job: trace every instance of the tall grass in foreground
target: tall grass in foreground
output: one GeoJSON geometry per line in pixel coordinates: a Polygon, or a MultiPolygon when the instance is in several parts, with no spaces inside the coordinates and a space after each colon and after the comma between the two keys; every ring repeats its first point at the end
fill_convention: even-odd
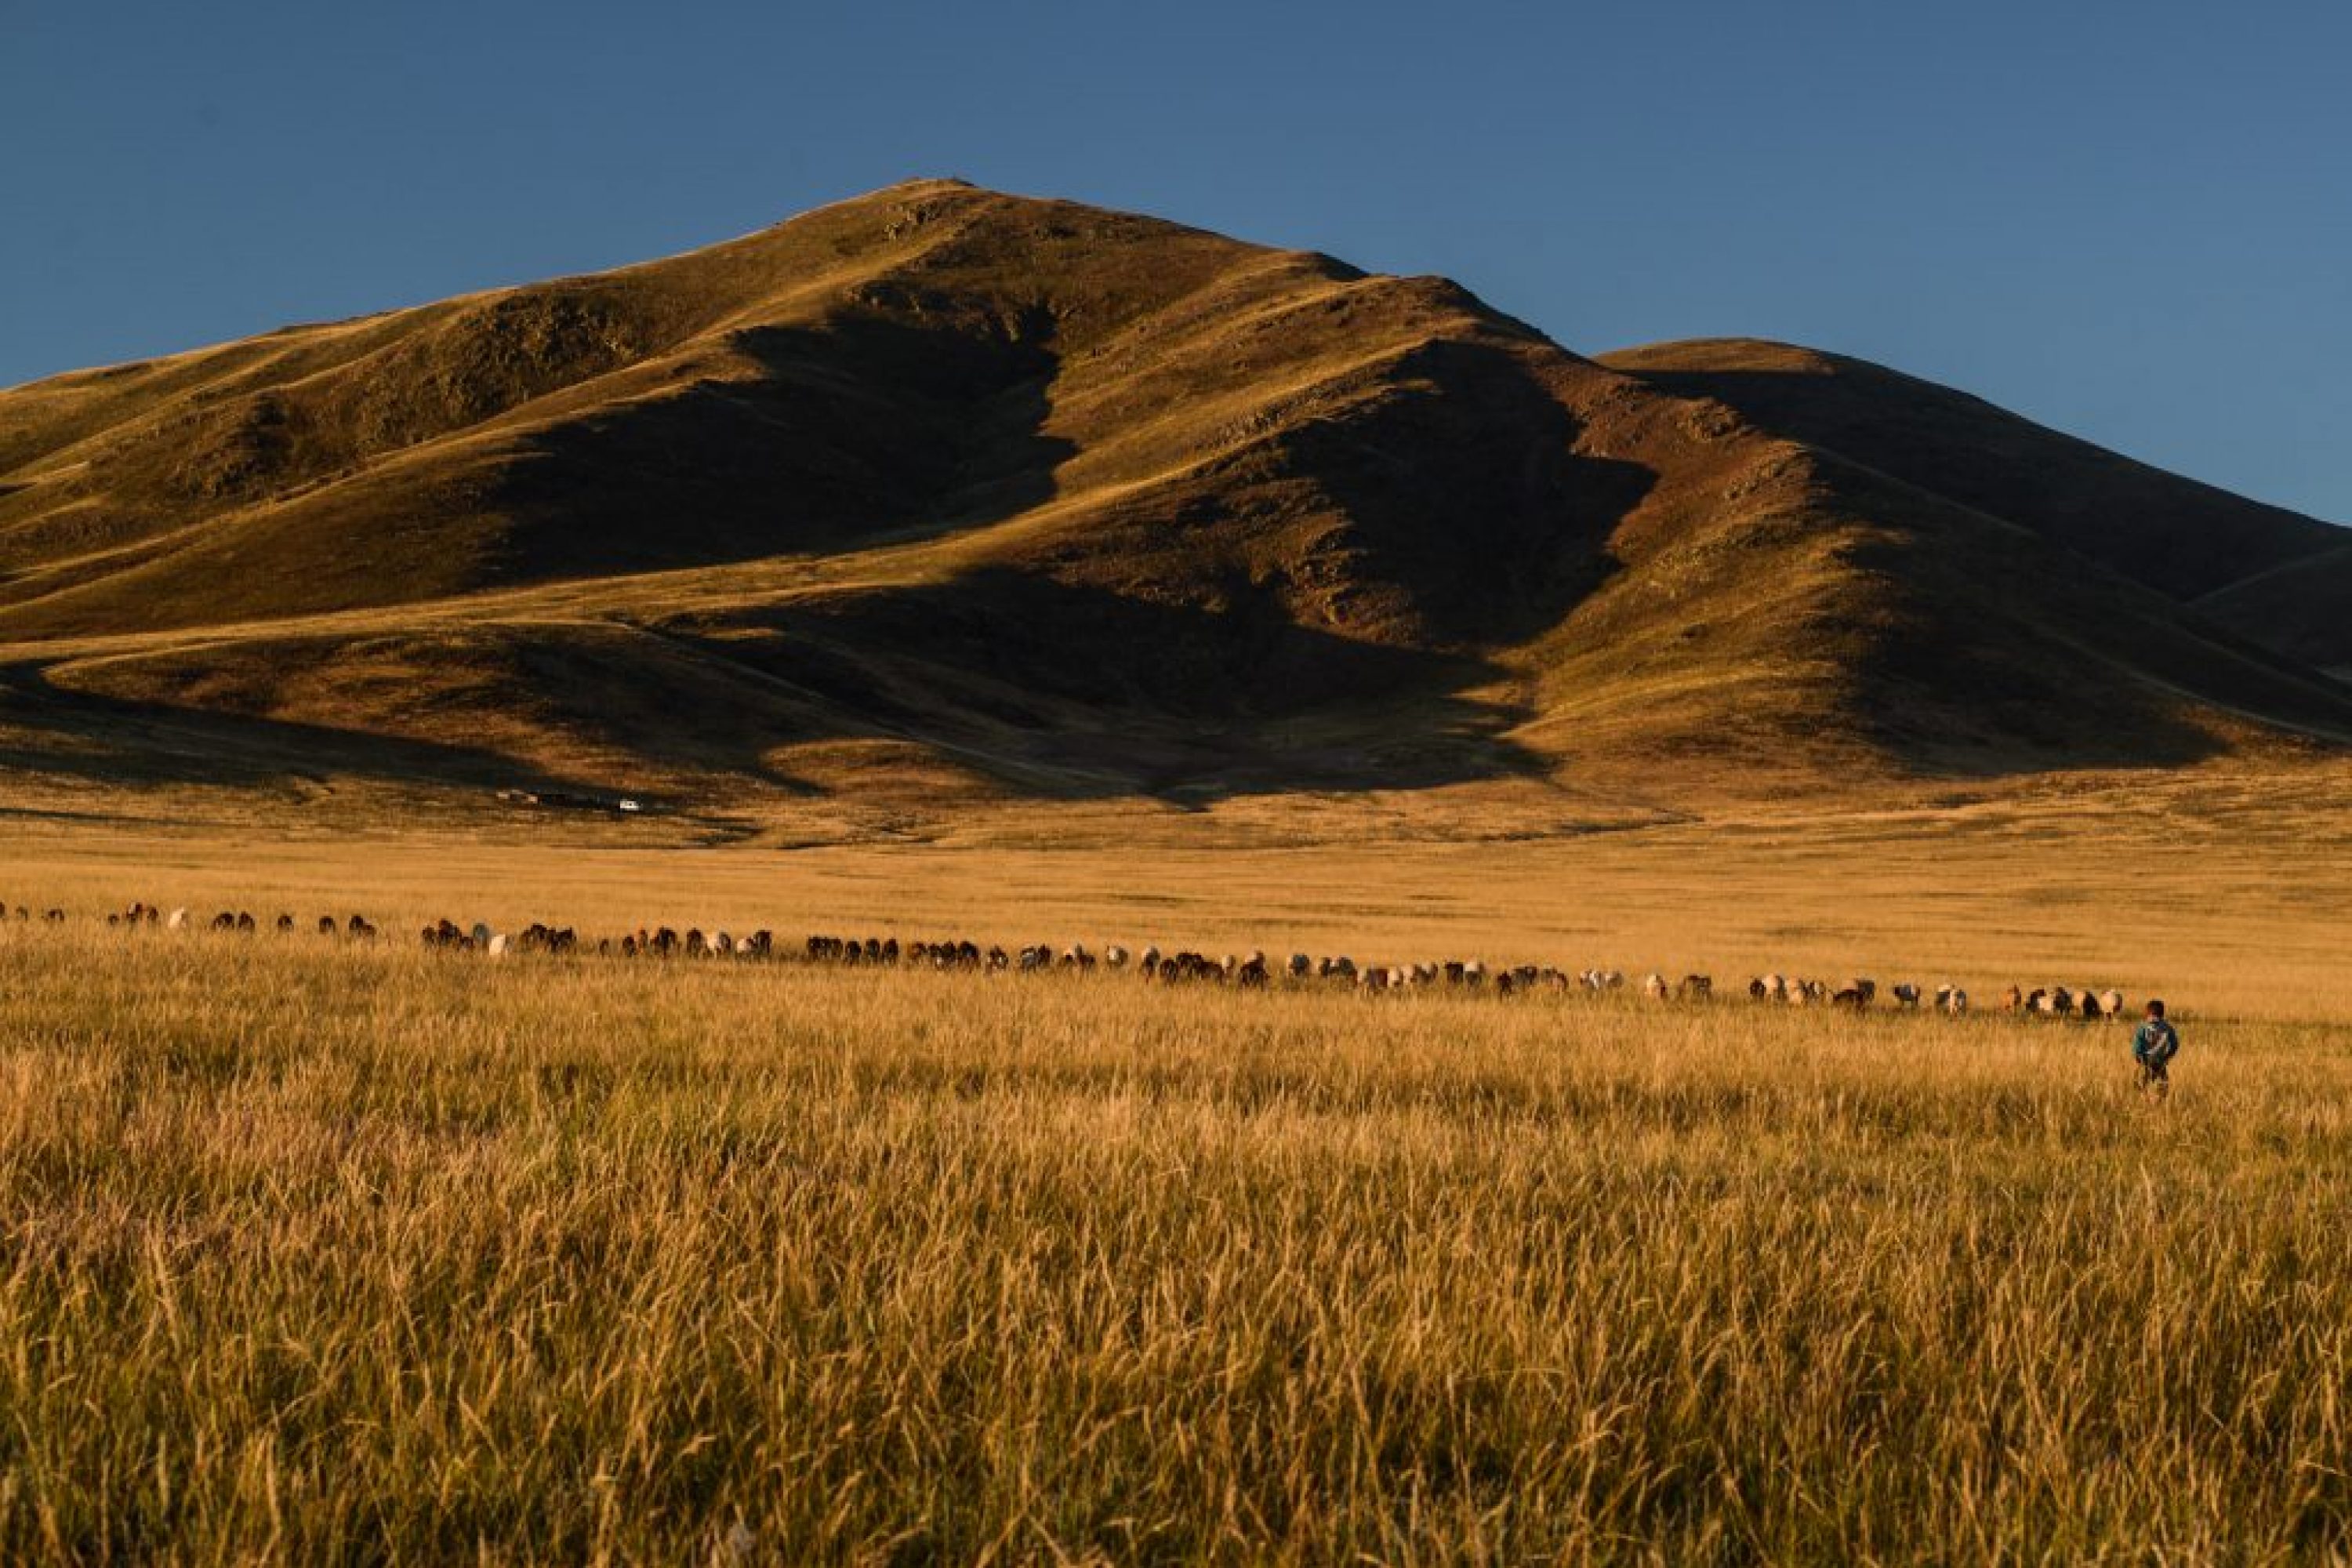
{"type": "Polygon", "coordinates": [[[2134,1097],[2119,1030],[1625,1003],[1153,992],[1133,982],[468,960],[194,938],[132,941],[17,932],[0,942],[0,1558],[158,1561],[1790,1560],[2319,1560],[2351,1550],[2352,1063],[2315,1026],[2202,1019],[2168,1107],[2134,1097]]]}

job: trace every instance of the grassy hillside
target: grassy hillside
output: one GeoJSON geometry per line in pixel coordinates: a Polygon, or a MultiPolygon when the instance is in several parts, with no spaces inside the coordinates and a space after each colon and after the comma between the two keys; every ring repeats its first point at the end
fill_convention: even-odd
{"type": "Polygon", "coordinates": [[[2343,531],[2126,458],[2035,424],[1969,395],[1845,356],[1756,340],[1698,340],[1658,344],[1606,354],[1602,361],[1664,391],[1721,402],[1761,427],[2052,540],[2074,553],[2179,600],[2189,600],[2281,565],[2343,548],[2343,531]]]}
{"type": "Polygon", "coordinates": [[[2146,469],[1891,372],[1759,344],[1667,345],[1594,363],[1438,279],[1368,277],[1328,258],[1247,245],[1151,219],[919,181],[672,259],[68,376],[0,395],[0,767],[139,782],[379,778],[445,794],[502,779],[786,815],[854,780],[861,792],[1179,799],[1466,784],[1620,789],[1694,800],[1887,781],[2297,753],[2352,737],[2352,693],[2312,666],[2336,662],[2326,528],[2146,469]]]}

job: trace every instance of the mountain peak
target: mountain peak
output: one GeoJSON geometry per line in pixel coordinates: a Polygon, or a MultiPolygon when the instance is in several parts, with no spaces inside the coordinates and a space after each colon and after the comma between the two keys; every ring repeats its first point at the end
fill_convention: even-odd
{"type": "MultiPolygon", "coordinates": [[[[14,751],[40,766],[131,734],[190,736],[245,770],[367,768],[439,784],[512,775],[787,803],[845,786],[840,757],[894,758],[858,790],[950,773],[973,791],[1178,795],[1620,780],[1650,793],[1832,787],[1855,778],[2156,763],[2321,743],[2352,733],[2352,696],[2314,666],[2348,663],[2334,530],[2150,469],[1865,361],[1746,339],[1662,344],[1583,360],[1445,279],[1375,277],[1319,254],[1253,246],[1176,223],[930,179],[906,182],[686,256],[39,383],[0,395],[0,634],[16,704],[48,727],[14,751]]],[[[126,739],[128,776],[184,766],[126,739]]]]}

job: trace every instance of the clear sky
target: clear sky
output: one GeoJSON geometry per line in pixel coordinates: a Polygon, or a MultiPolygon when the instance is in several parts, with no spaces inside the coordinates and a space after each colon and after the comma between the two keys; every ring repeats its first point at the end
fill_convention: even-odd
{"type": "Polygon", "coordinates": [[[1381,271],[1444,273],[1584,352],[1686,335],[1763,335],[1849,352],[1952,384],[2152,462],[2340,521],[2352,521],[2352,4],[2076,0],[1486,4],[992,4],[508,3],[362,5],[0,0],[0,383],[693,247],[897,179],[929,174],[1150,212],[1266,242],[1321,248],[1381,271]]]}

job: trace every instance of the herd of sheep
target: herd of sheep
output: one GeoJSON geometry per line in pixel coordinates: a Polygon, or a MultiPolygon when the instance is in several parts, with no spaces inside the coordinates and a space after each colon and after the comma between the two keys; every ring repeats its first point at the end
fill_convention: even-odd
{"type": "MultiPolygon", "coordinates": [[[[1633,985],[1621,970],[1594,968],[1573,973],[1548,965],[1490,966],[1475,959],[1359,966],[1352,958],[1294,952],[1276,963],[1261,952],[1212,957],[1202,952],[1107,945],[1097,952],[1082,944],[981,945],[968,939],[921,940],[814,935],[799,950],[805,962],[846,966],[910,967],[987,973],[1127,972],[1160,984],[1203,984],[1260,989],[1280,982],[1383,992],[1440,987],[1507,994],[1531,992],[1633,993],[1660,1003],[1712,1001],[1717,991],[1711,976],[1689,973],[1675,980],[1653,972],[1633,985]]],[[[624,958],[765,961],[786,953],[768,929],[740,937],[722,930],[639,928],[616,937],[584,939],[572,928],[534,923],[515,933],[443,919],[421,928],[420,941],[429,950],[502,957],[510,953],[588,954],[624,958]]],[[[1773,973],[1750,979],[1746,993],[1756,1003],[1867,1010],[1879,1004],[1880,987],[1871,978],[1854,977],[1843,985],[1773,973]]],[[[2001,997],[2004,1011],[2086,1020],[2120,1016],[2126,1000],[2113,988],[2009,986],[2001,997]]],[[[108,925],[252,934],[264,929],[249,911],[223,911],[207,918],[141,902],[105,916],[108,925]]],[[[1894,1007],[1963,1016],[1970,1008],[1968,991],[1948,983],[1925,993],[1918,984],[1902,982],[1884,993],[1894,1007]]],[[[379,939],[378,926],[355,912],[343,919],[321,914],[312,928],[320,937],[354,942],[379,939]]],[[[269,928],[289,936],[301,928],[292,913],[280,913],[269,928]]],[[[65,911],[50,908],[40,918],[47,925],[65,922],[65,911]]],[[[0,902],[0,922],[9,919],[8,906],[0,902]]],[[[16,921],[34,918],[18,906],[16,921]]]]}

